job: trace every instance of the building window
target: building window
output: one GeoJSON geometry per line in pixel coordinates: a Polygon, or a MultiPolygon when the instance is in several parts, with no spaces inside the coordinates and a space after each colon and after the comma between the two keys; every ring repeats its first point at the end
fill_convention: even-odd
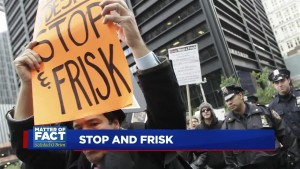
{"type": "Polygon", "coordinates": [[[287,47],[290,49],[291,48],[293,48],[293,44],[292,41],[288,41],[287,43],[287,47]]]}
{"type": "Polygon", "coordinates": [[[298,27],[300,28],[300,20],[299,18],[296,22],[298,27]]]}
{"type": "Polygon", "coordinates": [[[277,1],[276,0],[272,0],[271,2],[273,7],[275,7],[277,5],[277,1]]]}
{"type": "Polygon", "coordinates": [[[300,45],[300,37],[297,37],[295,41],[296,46],[299,45],[300,45]]]}
{"type": "Polygon", "coordinates": [[[177,13],[173,15],[173,16],[166,20],[162,23],[154,28],[153,31],[150,31],[142,36],[145,42],[147,42],[155,37],[161,33],[171,28],[182,20],[194,14],[194,12],[198,11],[200,8],[200,6],[199,1],[195,1],[177,13]]]}
{"type": "Polygon", "coordinates": [[[281,29],[283,33],[287,31],[287,30],[286,26],[282,26],[281,29]]]}
{"type": "Polygon", "coordinates": [[[209,46],[209,47],[204,49],[199,52],[200,57],[200,61],[204,61],[215,56],[216,56],[216,52],[214,46],[209,46]]]}
{"type": "Polygon", "coordinates": [[[289,23],[289,27],[290,31],[294,31],[294,23],[291,23],[290,25],[289,23]]]}
{"type": "Polygon", "coordinates": [[[161,0],[159,1],[155,4],[153,5],[149,8],[141,15],[137,16],[136,19],[137,23],[140,24],[144,22],[150,18],[156,13],[161,10],[166,6],[174,1],[175,0],[161,0]]]}
{"type": "Polygon", "coordinates": [[[188,43],[191,41],[196,39],[204,35],[208,32],[207,24],[205,23],[203,23],[195,27],[190,30],[188,30],[183,34],[175,38],[174,39],[174,40],[164,46],[160,48],[155,51],[154,52],[160,55],[167,55],[168,51],[166,51],[170,48],[187,44],[188,43]]]}
{"type": "Polygon", "coordinates": [[[132,6],[134,6],[144,0],[131,0],[132,6]]]}

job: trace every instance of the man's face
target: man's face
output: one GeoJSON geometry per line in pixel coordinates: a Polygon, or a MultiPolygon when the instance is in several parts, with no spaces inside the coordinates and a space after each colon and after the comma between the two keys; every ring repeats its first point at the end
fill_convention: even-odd
{"type": "Polygon", "coordinates": [[[233,97],[226,101],[225,101],[227,106],[231,111],[235,111],[239,112],[241,110],[242,106],[242,104],[244,104],[243,100],[243,96],[240,92],[239,94],[235,94],[233,97]]]}
{"type": "Polygon", "coordinates": [[[198,120],[196,119],[192,119],[192,129],[195,129],[199,124],[198,120]]]}
{"type": "Polygon", "coordinates": [[[285,78],[274,82],[273,83],[274,88],[277,90],[280,95],[284,95],[289,93],[290,87],[290,79],[285,78]]]}
{"type": "MultiPolygon", "coordinates": [[[[76,129],[88,130],[115,129],[119,129],[120,126],[118,120],[114,120],[114,121],[110,123],[107,118],[103,115],[102,114],[100,115],[93,115],[88,117],[73,121],[73,128],[76,129]]],[[[87,158],[91,163],[98,164],[104,156],[107,151],[101,151],[85,150],[83,152],[87,158]]]]}

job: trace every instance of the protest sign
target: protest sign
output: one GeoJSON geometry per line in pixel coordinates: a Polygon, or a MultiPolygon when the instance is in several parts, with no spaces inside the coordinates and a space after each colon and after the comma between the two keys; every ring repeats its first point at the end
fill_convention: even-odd
{"type": "Polygon", "coordinates": [[[132,74],[130,74],[131,76],[131,80],[133,88],[133,94],[132,105],[121,109],[125,113],[134,113],[141,112],[145,111],[147,106],[146,101],[144,97],[144,95],[139,86],[137,83],[137,82],[132,74]]]}
{"type": "Polygon", "coordinates": [[[180,86],[191,84],[196,84],[201,82],[202,80],[201,69],[200,65],[198,49],[198,45],[196,44],[190,44],[192,45],[188,45],[172,48],[171,47],[168,51],[170,60],[172,60],[173,65],[176,76],[177,79],[180,86]]]}
{"type": "Polygon", "coordinates": [[[32,81],[35,124],[47,124],[73,120],[96,114],[107,112],[125,107],[132,103],[132,93],[133,93],[128,66],[113,23],[105,24],[102,23],[101,8],[98,1],[94,0],[74,1],[60,1],[44,0],[39,2],[37,16],[34,33],[34,39],[39,43],[33,50],[37,52],[42,58],[41,70],[32,72],[32,81]]]}

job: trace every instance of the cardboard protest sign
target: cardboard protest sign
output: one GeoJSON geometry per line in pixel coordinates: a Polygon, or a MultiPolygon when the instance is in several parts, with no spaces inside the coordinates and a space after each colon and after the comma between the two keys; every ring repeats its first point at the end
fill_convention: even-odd
{"type": "Polygon", "coordinates": [[[89,115],[103,113],[122,108],[131,104],[133,91],[126,59],[112,23],[105,25],[102,23],[101,8],[98,1],[94,0],[74,1],[63,1],[41,0],[39,2],[37,16],[34,33],[34,39],[40,43],[33,50],[40,54],[43,62],[39,71],[32,71],[32,79],[34,110],[35,124],[47,124],[73,120],[85,117],[89,115]]]}

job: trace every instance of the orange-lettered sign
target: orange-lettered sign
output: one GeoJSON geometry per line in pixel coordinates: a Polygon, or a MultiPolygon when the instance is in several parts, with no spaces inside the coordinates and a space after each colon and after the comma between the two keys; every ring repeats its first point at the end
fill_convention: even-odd
{"type": "Polygon", "coordinates": [[[41,57],[43,62],[39,71],[32,71],[32,79],[35,125],[54,123],[73,120],[85,117],[89,115],[98,114],[107,112],[125,107],[132,103],[132,95],[133,91],[128,66],[121,46],[112,23],[105,25],[102,23],[101,8],[98,1],[92,0],[75,1],[71,0],[60,1],[44,0],[39,1],[36,23],[35,22],[34,39],[40,43],[33,50],[37,52],[41,57]]]}

